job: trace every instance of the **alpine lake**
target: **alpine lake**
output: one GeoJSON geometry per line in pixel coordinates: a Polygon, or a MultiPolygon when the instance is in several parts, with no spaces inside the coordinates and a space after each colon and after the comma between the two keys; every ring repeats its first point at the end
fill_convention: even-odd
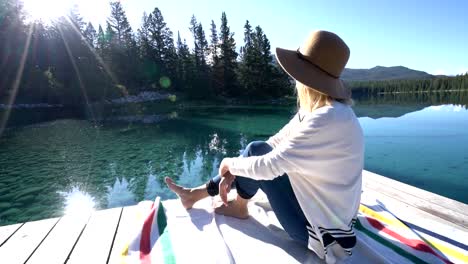
{"type": "MultiPolygon", "coordinates": [[[[4,225],[53,217],[91,210],[133,205],[143,200],[153,200],[157,196],[167,199],[176,197],[165,187],[164,177],[168,176],[185,186],[198,186],[217,174],[217,168],[223,157],[236,156],[252,140],[265,140],[281,128],[294,115],[296,108],[295,103],[283,104],[227,105],[184,103],[175,103],[170,107],[162,107],[160,102],[135,103],[93,106],[92,110],[78,114],[73,110],[56,107],[27,109],[23,108],[12,109],[7,127],[0,137],[0,225],[4,225]]],[[[359,119],[365,133],[365,169],[402,182],[463,202],[468,204],[468,92],[454,92],[417,94],[389,94],[370,97],[355,98],[354,110],[359,119]]],[[[6,109],[0,109],[0,117],[6,113],[6,109]]]]}

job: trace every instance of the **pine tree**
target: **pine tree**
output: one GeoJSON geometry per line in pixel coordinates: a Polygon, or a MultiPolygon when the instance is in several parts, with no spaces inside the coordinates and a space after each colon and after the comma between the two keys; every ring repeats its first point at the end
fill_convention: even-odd
{"type": "Polygon", "coordinates": [[[144,12],[142,20],[142,24],[141,28],[136,32],[138,32],[137,37],[138,37],[139,55],[142,59],[148,58],[151,56],[152,50],[152,46],[150,40],[150,23],[148,15],[144,12]]]}
{"type": "Polygon", "coordinates": [[[96,41],[96,49],[101,56],[104,56],[104,51],[107,47],[107,42],[106,35],[103,30],[101,25],[99,25],[98,30],[96,41]]]}
{"type": "Polygon", "coordinates": [[[163,65],[163,58],[165,51],[165,36],[166,24],[162,15],[159,9],[155,8],[149,17],[150,28],[149,29],[151,42],[154,49],[154,52],[152,56],[155,62],[159,65],[163,65]]]}
{"type": "MultiPolygon", "coordinates": [[[[68,17],[71,22],[77,30],[81,33],[84,31],[86,25],[83,19],[79,13],[79,10],[77,5],[75,3],[69,11],[68,17]]],[[[52,6],[51,8],[53,8],[52,6]]]]}
{"type": "Polygon", "coordinates": [[[106,30],[104,34],[104,54],[103,54],[109,61],[110,63],[111,57],[110,59],[111,54],[115,49],[116,45],[114,40],[115,38],[115,32],[109,22],[107,22],[106,25],[106,30]]]}
{"type": "Polygon", "coordinates": [[[214,21],[212,19],[211,24],[210,44],[208,48],[209,52],[209,60],[210,64],[214,67],[218,64],[219,60],[219,39],[218,37],[216,25],[214,21]]]}
{"type": "Polygon", "coordinates": [[[252,29],[248,19],[246,22],[244,26],[244,40],[245,46],[244,44],[244,49],[248,49],[252,47],[252,29]]]}
{"type": "Polygon", "coordinates": [[[178,77],[181,81],[179,86],[181,90],[189,94],[193,87],[194,67],[189,48],[185,40],[182,42],[181,38],[178,32],[177,46],[177,50],[178,60],[177,64],[178,68],[177,73],[178,73],[178,77]]]}
{"type": "Polygon", "coordinates": [[[154,49],[150,31],[152,15],[148,15],[144,12],[142,20],[142,25],[140,29],[138,29],[137,34],[138,52],[140,63],[139,67],[140,69],[139,71],[140,81],[142,85],[147,86],[154,84],[156,80],[155,76],[159,75],[158,66],[156,66],[156,62],[154,60],[154,49]]]}
{"type": "MultiPolygon", "coordinates": [[[[111,61],[111,68],[121,83],[126,86],[138,83],[137,73],[138,65],[136,42],[134,38],[133,33],[125,13],[120,2],[111,2],[111,15],[108,19],[106,32],[110,40],[110,44],[109,57],[111,61]]],[[[124,92],[126,93],[132,87],[128,87],[124,92]]]]}
{"type": "Polygon", "coordinates": [[[273,62],[273,57],[270,50],[270,43],[260,26],[257,26],[253,32],[248,20],[244,27],[244,45],[241,49],[242,52],[241,61],[239,68],[239,77],[243,90],[243,95],[249,97],[253,96],[261,98],[276,97],[287,94],[290,88],[289,80],[285,74],[282,74],[282,70],[273,62]]]}
{"type": "Polygon", "coordinates": [[[199,43],[197,39],[197,35],[198,23],[195,16],[193,15],[192,15],[189,28],[193,36],[194,40],[194,47],[193,51],[195,63],[196,66],[200,65],[200,50],[199,43]]]}
{"type": "Polygon", "coordinates": [[[159,86],[163,88],[168,88],[167,84],[170,82],[170,86],[177,87],[177,55],[172,32],[167,26],[159,9],[156,7],[148,17],[149,29],[148,27],[149,35],[149,39],[151,46],[151,51],[150,56],[156,65],[160,70],[156,75],[159,86]],[[160,81],[164,79],[164,83],[160,81]]]}
{"type": "MultiPolygon", "coordinates": [[[[96,43],[97,34],[96,31],[91,22],[89,22],[83,34],[84,37],[87,42],[91,47],[95,47],[96,43]]],[[[102,32],[102,27],[101,30],[102,32]]]]}
{"type": "Polygon", "coordinates": [[[211,72],[210,81],[211,89],[215,96],[221,94],[221,90],[222,76],[222,67],[220,67],[220,59],[219,61],[220,50],[219,46],[220,46],[218,34],[216,25],[212,19],[211,24],[211,29],[209,51],[209,62],[211,65],[211,72]]]}
{"type": "Polygon", "coordinates": [[[208,47],[208,43],[206,39],[204,31],[201,23],[197,23],[195,16],[192,16],[190,24],[190,29],[193,35],[194,39],[194,51],[193,55],[195,64],[194,80],[194,84],[191,95],[193,97],[205,97],[211,94],[210,75],[210,69],[207,63],[208,47]]]}
{"type": "Polygon", "coordinates": [[[199,57],[199,59],[200,67],[205,68],[207,67],[207,59],[206,59],[209,52],[208,47],[208,43],[205,36],[205,32],[204,31],[201,23],[199,23],[196,28],[195,38],[198,45],[199,51],[198,49],[199,54],[194,54],[199,57]]]}
{"type": "Polygon", "coordinates": [[[241,47],[241,62],[239,66],[239,81],[243,89],[242,93],[247,96],[255,93],[257,78],[257,71],[259,70],[256,66],[257,61],[255,59],[255,52],[252,40],[253,35],[251,26],[248,20],[247,20],[244,26],[244,46],[241,47]]]}
{"type": "Polygon", "coordinates": [[[115,34],[116,41],[118,46],[124,46],[128,48],[132,45],[133,39],[133,35],[132,30],[129,23],[124,10],[123,9],[122,4],[118,1],[110,3],[111,7],[111,15],[108,19],[108,24],[112,29],[115,34]]]}
{"type": "Polygon", "coordinates": [[[221,93],[225,95],[235,96],[239,95],[238,84],[236,72],[237,66],[237,62],[236,60],[238,55],[236,51],[236,46],[234,38],[233,39],[234,33],[230,33],[230,30],[225,12],[223,12],[221,17],[220,36],[220,62],[222,66],[222,81],[220,81],[221,93]]]}
{"type": "MultiPolygon", "coordinates": [[[[169,86],[163,88],[168,88],[172,87],[178,90],[180,85],[177,76],[177,61],[178,63],[177,53],[174,42],[173,37],[173,32],[166,27],[164,38],[165,48],[165,53],[163,59],[164,67],[166,76],[170,81],[169,86]]],[[[166,84],[167,86],[167,81],[166,84]]]]}
{"type": "Polygon", "coordinates": [[[263,32],[259,25],[258,27],[257,34],[259,35],[260,41],[260,48],[262,56],[263,63],[266,65],[271,65],[272,61],[271,46],[269,41],[265,34],[263,32]]]}
{"type": "Polygon", "coordinates": [[[253,44],[255,51],[255,58],[258,70],[259,75],[256,80],[258,80],[256,89],[257,91],[257,95],[261,97],[267,97],[271,96],[271,91],[268,90],[272,88],[271,69],[271,59],[270,46],[269,42],[260,26],[256,26],[254,35],[253,40],[253,44]]]}

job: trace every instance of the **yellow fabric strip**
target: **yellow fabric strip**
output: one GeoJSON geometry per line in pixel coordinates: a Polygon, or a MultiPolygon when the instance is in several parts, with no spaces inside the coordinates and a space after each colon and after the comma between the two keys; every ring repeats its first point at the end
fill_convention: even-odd
{"type": "MultiPolygon", "coordinates": [[[[414,232],[414,231],[397,219],[391,219],[373,210],[362,204],[359,206],[359,211],[364,214],[372,217],[390,226],[402,228],[414,232]]],[[[442,244],[437,242],[432,239],[425,237],[425,241],[431,246],[444,254],[448,255],[452,257],[460,260],[464,262],[468,262],[468,256],[460,252],[455,249],[442,244]]]]}
{"type": "MultiPolygon", "coordinates": [[[[130,241],[128,242],[127,242],[121,252],[121,258],[120,263],[123,264],[127,264],[126,257],[128,254],[128,252],[131,241],[130,241]]],[[[137,213],[136,217],[136,221],[139,222],[143,219],[143,216],[140,210],[138,210],[137,213]]]]}

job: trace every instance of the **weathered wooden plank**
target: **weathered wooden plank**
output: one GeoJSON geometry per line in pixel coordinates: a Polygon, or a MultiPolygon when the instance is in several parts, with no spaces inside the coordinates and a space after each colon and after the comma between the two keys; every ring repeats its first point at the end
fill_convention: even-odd
{"type": "Polygon", "coordinates": [[[40,264],[44,263],[53,264],[64,264],[72,249],[79,237],[79,236],[89,219],[89,214],[87,215],[71,215],[62,217],[54,228],[29,259],[27,263],[30,264],[40,264]]]}
{"type": "Polygon", "coordinates": [[[19,223],[17,224],[9,225],[0,227],[0,246],[15,232],[23,225],[23,223],[19,223]]]}
{"type": "Polygon", "coordinates": [[[52,218],[43,220],[25,223],[0,249],[0,259],[1,263],[16,264],[23,264],[46,236],[51,230],[60,218],[52,218]]]}
{"type": "Polygon", "coordinates": [[[114,237],[122,210],[120,206],[119,208],[116,208],[99,211],[94,212],[70,256],[66,264],[74,264],[91,263],[95,264],[106,263],[108,258],[114,237]]]}
{"type": "Polygon", "coordinates": [[[379,175],[368,171],[363,171],[363,179],[364,183],[369,181],[386,187],[395,189],[399,192],[404,193],[403,195],[408,195],[408,198],[415,196],[416,197],[426,201],[426,202],[438,205],[447,209],[448,210],[457,212],[464,215],[468,217],[468,205],[454,200],[434,193],[430,192],[424,190],[401,182],[379,175]]]}
{"type": "Polygon", "coordinates": [[[141,222],[142,215],[138,215],[138,206],[131,206],[123,208],[123,209],[117,232],[111,252],[108,264],[118,264],[122,263],[121,258],[122,254],[138,231],[139,226],[135,223],[141,222]]]}
{"type": "Polygon", "coordinates": [[[378,182],[368,181],[364,181],[363,188],[367,188],[374,191],[380,195],[384,195],[415,208],[421,210],[439,217],[460,226],[461,228],[468,229],[468,218],[466,215],[462,214],[457,211],[451,210],[441,205],[430,202],[431,197],[421,198],[417,196],[407,194],[407,193],[395,188],[391,187],[391,185],[384,185],[378,182]]]}

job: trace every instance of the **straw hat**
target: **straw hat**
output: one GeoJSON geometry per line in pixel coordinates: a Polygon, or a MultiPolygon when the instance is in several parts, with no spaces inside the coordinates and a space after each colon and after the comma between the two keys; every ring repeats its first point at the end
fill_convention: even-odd
{"type": "Polygon", "coordinates": [[[350,52],[349,48],[341,38],[333,33],[325,31],[316,31],[311,33],[302,46],[297,50],[289,50],[280,48],[276,48],[276,57],[282,68],[293,78],[311,88],[337,99],[347,99],[351,98],[351,90],[346,88],[340,77],[341,74],[349,58],[350,52]]]}

